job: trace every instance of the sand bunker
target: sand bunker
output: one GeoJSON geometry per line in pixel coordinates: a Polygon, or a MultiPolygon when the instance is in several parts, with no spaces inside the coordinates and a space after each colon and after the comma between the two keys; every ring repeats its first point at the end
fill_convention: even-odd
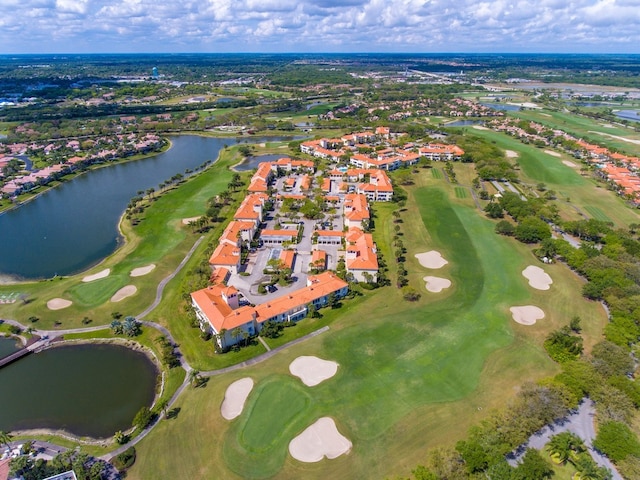
{"type": "Polygon", "coordinates": [[[289,367],[291,374],[300,378],[305,385],[310,387],[318,385],[323,381],[332,377],[336,374],[338,366],[336,362],[324,360],[313,356],[301,356],[292,361],[289,367]]]}
{"type": "Polygon", "coordinates": [[[49,300],[47,303],[47,308],[51,310],[60,310],[68,307],[72,305],[72,301],[60,298],[56,298],[49,300]]]}
{"type": "Polygon", "coordinates": [[[529,281],[529,285],[534,288],[540,290],[548,290],[553,281],[549,275],[541,268],[537,266],[530,265],[522,271],[522,275],[529,281]]]}
{"type": "Polygon", "coordinates": [[[184,225],[188,225],[200,219],[202,217],[200,216],[198,216],[196,217],[183,218],[182,220],[182,222],[184,225]]]}
{"type": "Polygon", "coordinates": [[[434,250],[432,251],[416,254],[415,256],[423,267],[431,269],[438,269],[449,263],[443,258],[440,252],[434,250]]]}
{"type": "Polygon", "coordinates": [[[517,152],[510,150],[506,150],[505,153],[508,158],[516,158],[519,156],[518,152],[517,152]]]}
{"type": "Polygon", "coordinates": [[[237,417],[242,413],[246,399],[252,390],[254,385],[253,379],[246,377],[234,382],[227,388],[223,402],[221,406],[221,415],[227,420],[231,420],[237,417]]]}
{"type": "Polygon", "coordinates": [[[571,161],[565,160],[563,160],[562,163],[567,166],[574,168],[576,168],[578,165],[571,161]]]}
{"type": "Polygon", "coordinates": [[[490,130],[489,128],[479,125],[474,125],[472,128],[479,130],[490,130]]]}
{"type": "Polygon", "coordinates": [[[445,289],[449,288],[451,285],[451,281],[447,279],[438,277],[430,276],[426,276],[422,279],[426,282],[426,288],[429,292],[438,293],[445,289]]]}
{"type": "Polygon", "coordinates": [[[522,325],[534,325],[536,321],[542,319],[545,315],[543,310],[538,307],[529,305],[527,306],[521,306],[511,307],[510,310],[511,311],[513,320],[522,325]]]}
{"type": "Polygon", "coordinates": [[[134,295],[137,291],[137,287],[133,285],[127,285],[116,292],[111,298],[110,302],[118,302],[130,296],[134,295]]]}
{"type": "Polygon", "coordinates": [[[108,268],[106,269],[101,271],[95,274],[86,276],[81,280],[84,282],[89,282],[103,278],[107,277],[110,273],[110,269],[108,268]]]}
{"type": "Polygon", "coordinates": [[[352,447],[352,443],[345,437],[339,433],[333,419],[329,417],[322,417],[292,440],[289,445],[289,451],[292,457],[302,462],[311,463],[320,461],[325,457],[332,459],[349,452],[352,447]]]}
{"type": "Polygon", "coordinates": [[[557,152],[555,152],[551,150],[544,150],[544,154],[545,153],[552,156],[557,157],[561,157],[561,154],[557,152]]]}
{"type": "Polygon", "coordinates": [[[155,264],[151,264],[146,266],[133,269],[130,273],[131,278],[132,277],[137,277],[146,275],[155,269],[155,264]]]}

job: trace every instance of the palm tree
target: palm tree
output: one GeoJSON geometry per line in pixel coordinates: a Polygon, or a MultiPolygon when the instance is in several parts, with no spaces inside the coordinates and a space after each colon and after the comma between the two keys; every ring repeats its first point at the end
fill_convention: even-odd
{"type": "Polygon", "coordinates": [[[7,448],[11,448],[9,444],[13,438],[13,436],[10,432],[0,431],[0,444],[4,444],[7,448]]]}
{"type": "Polygon", "coordinates": [[[189,373],[189,381],[192,386],[199,386],[197,385],[201,382],[200,371],[196,369],[192,369],[189,373]]]}
{"type": "Polygon", "coordinates": [[[548,443],[547,448],[550,454],[557,459],[559,463],[564,464],[569,458],[573,451],[578,452],[583,450],[584,448],[583,444],[579,437],[569,432],[563,432],[552,437],[548,443]]]}

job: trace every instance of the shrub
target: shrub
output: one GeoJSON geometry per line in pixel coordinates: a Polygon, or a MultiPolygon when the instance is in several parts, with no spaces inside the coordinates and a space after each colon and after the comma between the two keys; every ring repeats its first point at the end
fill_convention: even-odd
{"type": "Polygon", "coordinates": [[[620,422],[607,422],[600,426],[600,428],[593,443],[594,447],[606,455],[614,462],[618,462],[624,459],[629,455],[640,456],[640,443],[628,426],[620,422]]]}
{"type": "Polygon", "coordinates": [[[119,470],[125,470],[131,467],[135,463],[136,457],[136,452],[134,447],[132,446],[120,454],[115,457],[112,462],[115,467],[119,470]]]}

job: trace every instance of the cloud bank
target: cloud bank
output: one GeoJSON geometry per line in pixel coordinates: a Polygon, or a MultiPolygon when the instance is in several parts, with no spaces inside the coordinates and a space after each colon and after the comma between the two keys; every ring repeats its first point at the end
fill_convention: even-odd
{"type": "Polygon", "coordinates": [[[0,44],[4,53],[197,52],[577,52],[640,53],[640,0],[317,0],[0,0],[0,44]]]}

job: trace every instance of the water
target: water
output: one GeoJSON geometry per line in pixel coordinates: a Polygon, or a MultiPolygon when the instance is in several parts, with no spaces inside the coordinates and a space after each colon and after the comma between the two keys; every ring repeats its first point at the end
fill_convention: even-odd
{"type": "Polygon", "coordinates": [[[0,430],[5,431],[42,428],[63,429],[77,435],[101,438],[110,437],[117,431],[129,428],[135,415],[142,406],[152,406],[158,372],[154,364],[143,354],[119,345],[77,345],[54,348],[37,354],[32,354],[0,369],[0,383],[2,390],[0,397],[0,430]]]}
{"type": "MultiPolygon", "coordinates": [[[[241,140],[230,138],[210,138],[195,136],[181,136],[172,138],[173,146],[166,152],[141,160],[112,165],[89,172],[46,192],[35,200],[0,216],[0,274],[27,279],[45,278],[76,273],[87,269],[113,252],[121,241],[117,227],[119,220],[129,201],[138,192],[152,187],[159,191],[159,184],[188,169],[194,169],[206,161],[217,159],[219,151],[227,144],[232,144],[241,140]]],[[[267,138],[253,137],[246,142],[256,143],[261,142],[290,140],[290,137],[267,138]]]]}
{"type": "Polygon", "coordinates": [[[444,127],[460,127],[465,126],[480,125],[484,123],[484,121],[480,120],[457,120],[459,121],[455,121],[445,124],[444,127]]]}
{"type": "Polygon", "coordinates": [[[489,102],[485,103],[481,102],[481,104],[487,107],[492,108],[497,110],[508,111],[518,111],[522,108],[521,107],[517,105],[513,105],[495,102],[489,102]]]}
{"type": "Polygon", "coordinates": [[[20,346],[20,342],[14,338],[8,337],[0,337],[0,359],[6,357],[19,350],[20,346]]]}
{"type": "Polygon", "coordinates": [[[624,119],[633,121],[640,122],[640,115],[637,115],[640,111],[636,110],[623,110],[615,112],[614,112],[617,117],[624,119]]]}
{"type": "Polygon", "coordinates": [[[243,163],[235,167],[236,170],[241,171],[246,171],[256,169],[260,163],[265,162],[272,162],[284,157],[286,155],[278,154],[268,154],[252,157],[247,157],[243,163]]]}

